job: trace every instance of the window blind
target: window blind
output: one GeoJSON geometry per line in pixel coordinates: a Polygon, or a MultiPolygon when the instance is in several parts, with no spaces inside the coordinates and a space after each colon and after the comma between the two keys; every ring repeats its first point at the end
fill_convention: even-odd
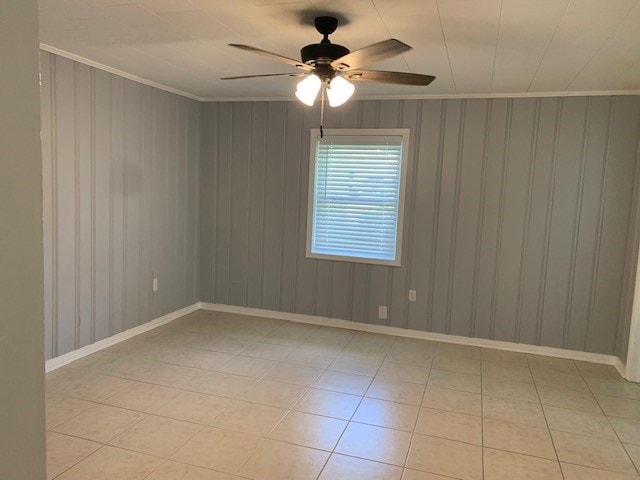
{"type": "Polygon", "coordinates": [[[311,253],[323,255],[369,259],[392,262],[396,260],[400,203],[403,136],[371,136],[327,136],[316,143],[313,195],[311,253]]]}

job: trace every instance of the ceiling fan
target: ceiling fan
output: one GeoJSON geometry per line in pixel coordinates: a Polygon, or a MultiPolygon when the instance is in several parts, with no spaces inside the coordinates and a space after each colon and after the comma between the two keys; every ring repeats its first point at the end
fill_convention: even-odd
{"type": "Polygon", "coordinates": [[[302,72],[292,73],[279,73],[226,77],[221,80],[228,80],[280,76],[305,77],[298,83],[296,94],[299,100],[310,106],[314,103],[320,90],[322,90],[323,106],[325,90],[331,107],[335,107],[344,104],[351,96],[356,88],[348,81],[386,83],[404,85],[427,86],[434,80],[435,76],[410,73],[361,69],[360,67],[380,61],[404,53],[412,48],[406,44],[396,39],[385,40],[352,52],[344,46],[332,43],[328,37],[337,29],[339,19],[328,16],[315,17],[315,29],[324,36],[320,43],[310,44],[301,49],[301,61],[247,45],[228,44],[232,47],[266,56],[272,59],[298,68],[302,72]]]}

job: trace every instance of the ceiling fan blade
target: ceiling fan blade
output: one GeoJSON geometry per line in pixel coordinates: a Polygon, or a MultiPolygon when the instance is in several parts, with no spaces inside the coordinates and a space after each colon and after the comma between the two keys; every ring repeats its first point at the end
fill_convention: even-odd
{"type": "Polygon", "coordinates": [[[386,83],[403,85],[424,86],[428,85],[436,78],[435,76],[401,72],[369,70],[349,70],[342,75],[347,79],[354,81],[386,83]]]}
{"type": "Polygon", "coordinates": [[[248,75],[242,76],[224,77],[219,79],[224,80],[230,80],[243,79],[263,77],[286,76],[296,77],[301,76],[306,74],[302,73],[275,73],[273,74],[266,74],[248,75]]]}
{"type": "Polygon", "coordinates": [[[357,68],[369,64],[374,63],[393,56],[401,54],[413,48],[397,39],[389,39],[362,48],[352,52],[331,62],[331,66],[339,70],[347,70],[357,68]]]}
{"type": "Polygon", "coordinates": [[[237,44],[229,44],[229,46],[243,50],[262,55],[266,56],[274,60],[291,65],[304,70],[313,70],[313,67],[307,65],[300,61],[287,57],[271,52],[253,47],[247,45],[237,44]]]}

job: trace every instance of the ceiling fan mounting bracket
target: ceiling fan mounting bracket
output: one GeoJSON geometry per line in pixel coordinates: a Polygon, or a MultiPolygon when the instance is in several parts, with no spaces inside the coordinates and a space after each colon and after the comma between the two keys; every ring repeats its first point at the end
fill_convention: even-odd
{"type": "Polygon", "coordinates": [[[314,23],[317,31],[324,36],[324,40],[328,40],[328,35],[332,34],[337,29],[338,23],[338,19],[334,17],[326,16],[315,17],[314,23]]]}

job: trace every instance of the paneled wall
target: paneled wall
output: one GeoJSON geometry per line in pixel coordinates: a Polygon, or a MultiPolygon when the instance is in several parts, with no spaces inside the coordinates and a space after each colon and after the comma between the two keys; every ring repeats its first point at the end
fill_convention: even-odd
{"type": "Polygon", "coordinates": [[[623,347],[632,274],[634,190],[638,152],[640,97],[576,97],[570,98],[374,101],[350,102],[336,111],[329,108],[325,128],[411,128],[402,268],[305,259],[309,146],[309,129],[319,126],[319,111],[292,102],[254,103],[211,103],[202,105],[202,151],[200,183],[200,301],[205,301],[319,315],[427,331],[613,354],[623,347]],[[389,320],[377,319],[378,304],[389,306],[389,320]],[[408,289],[417,289],[417,303],[407,302],[408,289]]]}
{"type": "Polygon", "coordinates": [[[194,303],[198,300],[198,189],[200,106],[198,102],[142,85],[43,51],[41,57],[45,283],[45,334],[46,358],[55,357],[194,303]],[[159,291],[152,292],[153,275],[158,277],[159,291]]]}

